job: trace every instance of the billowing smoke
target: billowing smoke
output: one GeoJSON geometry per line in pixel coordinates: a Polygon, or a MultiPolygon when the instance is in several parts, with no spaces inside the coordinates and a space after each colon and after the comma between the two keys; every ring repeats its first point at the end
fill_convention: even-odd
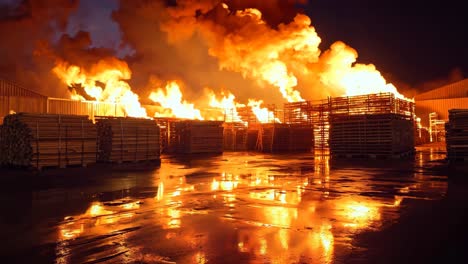
{"type": "Polygon", "coordinates": [[[78,7],[78,1],[62,0],[24,0],[22,1],[10,1],[0,3],[0,34],[3,38],[0,42],[0,76],[23,84],[24,86],[42,93],[57,96],[62,95],[66,96],[66,90],[58,89],[57,86],[64,87],[60,82],[50,71],[54,66],[54,61],[47,58],[39,51],[43,45],[53,39],[58,32],[62,32],[66,27],[69,15],[78,7]]]}
{"type": "MultiPolygon", "coordinates": [[[[225,0],[154,0],[115,0],[107,2],[116,5],[112,18],[120,31],[116,40],[108,34],[103,34],[109,39],[96,46],[96,34],[89,31],[94,27],[75,25],[70,31],[71,20],[84,14],[80,10],[93,1],[30,0],[0,7],[0,28],[5,36],[14,36],[1,43],[1,56],[7,58],[0,62],[0,68],[3,73],[50,95],[61,94],[50,87],[62,87],[61,93],[66,93],[70,78],[64,75],[72,74],[74,80],[82,80],[83,84],[93,84],[92,89],[106,86],[100,78],[110,71],[100,66],[116,67],[121,73],[112,74],[114,83],[119,83],[116,76],[124,76],[125,86],[138,94],[140,101],[144,104],[156,101],[148,99],[151,93],[176,81],[183,97],[182,101],[194,102],[197,107],[208,106],[207,94],[233,94],[238,102],[245,103],[252,99],[280,105],[286,101],[323,99],[327,96],[350,95],[372,92],[392,91],[396,92],[396,88],[386,82],[374,65],[357,64],[357,51],[339,41],[328,48],[320,49],[321,40],[313,26],[313,20],[301,13],[300,7],[304,0],[225,0]],[[57,84],[58,77],[62,78],[62,85],[57,84]]],[[[79,23],[85,23],[88,19],[82,18],[79,23]]],[[[106,97],[112,97],[112,92],[108,91],[106,97]]]]}
{"type": "Polygon", "coordinates": [[[245,102],[247,98],[260,98],[270,102],[277,103],[307,99],[321,99],[327,96],[350,95],[373,92],[396,92],[396,88],[386,82],[374,65],[356,64],[358,55],[356,51],[342,42],[337,42],[324,52],[319,49],[321,40],[314,29],[310,18],[297,12],[296,1],[253,1],[179,0],[176,5],[167,5],[161,2],[149,4],[145,1],[121,1],[121,8],[114,16],[121,26],[125,38],[136,50],[135,62],[129,64],[136,75],[147,76],[155,73],[161,79],[174,78],[183,80],[190,89],[183,92],[191,99],[200,94],[204,85],[214,89],[227,89],[233,92],[239,100],[245,102]],[[285,12],[283,16],[275,16],[281,8],[295,12],[285,12]]]}

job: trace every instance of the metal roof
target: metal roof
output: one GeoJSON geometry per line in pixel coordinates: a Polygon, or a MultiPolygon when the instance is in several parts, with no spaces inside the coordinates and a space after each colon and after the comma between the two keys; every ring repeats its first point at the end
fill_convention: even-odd
{"type": "Polygon", "coordinates": [[[422,93],[415,96],[415,100],[418,101],[425,100],[444,99],[459,98],[468,97],[468,78],[463,80],[453,83],[422,93]]]}

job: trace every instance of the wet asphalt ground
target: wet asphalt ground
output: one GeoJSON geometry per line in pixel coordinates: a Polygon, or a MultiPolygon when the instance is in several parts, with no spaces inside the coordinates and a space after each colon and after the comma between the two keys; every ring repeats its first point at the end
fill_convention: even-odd
{"type": "Polygon", "coordinates": [[[326,156],[307,154],[272,155],[255,153],[225,153],[219,156],[163,157],[161,166],[156,168],[101,168],[61,170],[44,175],[24,175],[17,171],[1,171],[3,178],[0,206],[1,215],[0,228],[1,243],[0,254],[3,263],[442,263],[458,263],[466,255],[465,250],[468,197],[464,175],[468,176],[468,171],[447,165],[443,148],[437,147],[419,148],[414,158],[403,160],[331,160],[326,156]]]}

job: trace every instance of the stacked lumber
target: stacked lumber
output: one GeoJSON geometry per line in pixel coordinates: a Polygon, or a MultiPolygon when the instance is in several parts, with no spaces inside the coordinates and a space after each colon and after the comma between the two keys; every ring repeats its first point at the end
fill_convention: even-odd
{"type": "Polygon", "coordinates": [[[290,125],[289,136],[289,151],[294,152],[307,152],[311,151],[314,147],[314,128],[307,126],[290,125]]]}
{"type": "Polygon", "coordinates": [[[96,162],[96,139],[97,135],[95,125],[85,116],[48,114],[18,113],[20,114],[12,114],[5,117],[2,129],[0,159],[4,165],[19,167],[34,167],[40,169],[47,167],[87,166],[88,164],[96,162]]]}
{"type": "Polygon", "coordinates": [[[468,161],[468,109],[450,109],[449,112],[449,122],[446,123],[446,136],[447,156],[450,161],[468,161]]]}
{"type": "Polygon", "coordinates": [[[161,153],[168,153],[169,151],[168,147],[169,143],[169,127],[172,121],[173,122],[178,120],[180,119],[175,118],[157,117],[159,118],[154,118],[154,119],[156,123],[160,128],[160,133],[161,149],[161,153]]]}
{"type": "Polygon", "coordinates": [[[273,124],[261,124],[258,134],[256,147],[258,151],[267,152],[284,152],[289,151],[289,125],[285,124],[278,124],[273,123],[273,124]]]}
{"type": "Polygon", "coordinates": [[[247,146],[247,129],[243,123],[224,123],[223,128],[224,126],[223,137],[223,149],[231,151],[242,151],[246,150],[247,146]]]}
{"type": "Polygon", "coordinates": [[[258,132],[256,147],[256,150],[264,152],[297,152],[312,151],[314,140],[314,129],[308,126],[284,124],[272,123],[274,124],[262,124],[258,132]]]}
{"type": "Polygon", "coordinates": [[[413,122],[402,115],[396,114],[374,114],[372,115],[345,115],[331,116],[330,137],[330,151],[333,156],[358,157],[401,157],[414,152],[414,127],[413,122]]]}
{"type": "Polygon", "coordinates": [[[222,121],[211,121],[189,120],[180,120],[176,121],[170,122],[169,127],[169,139],[168,146],[169,152],[179,154],[208,153],[223,153],[223,132],[222,121]]]}
{"type": "Polygon", "coordinates": [[[366,114],[368,115],[375,114],[394,113],[413,118],[414,110],[414,102],[407,100],[396,98],[394,94],[390,93],[380,93],[376,94],[372,94],[353,96],[339,97],[329,98],[329,105],[331,114],[336,115],[361,115],[366,114]]]}
{"type": "Polygon", "coordinates": [[[160,162],[160,130],[158,125],[151,119],[122,117],[102,117],[97,119],[98,141],[98,162],[122,163],[127,162],[154,161],[160,162]]]}

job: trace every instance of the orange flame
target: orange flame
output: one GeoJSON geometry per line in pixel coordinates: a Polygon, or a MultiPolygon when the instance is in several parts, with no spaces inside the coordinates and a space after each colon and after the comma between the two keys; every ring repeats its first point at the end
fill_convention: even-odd
{"type": "Polygon", "coordinates": [[[169,110],[168,112],[155,114],[156,117],[175,117],[182,118],[203,120],[204,119],[201,115],[200,111],[194,107],[194,104],[187,103],[185,100],[181,100],[183,96],[179,84],[175,81],[171,81],[166,84],[164,91],[162,88],[160,88],[150,94],[149,98],[153,101],[160,104],[164,108],[169,110]]]}
{"type": "Polygon", "coordinates": [[[210,90],[209,93],[210,102],[209,103],[210,106],[216,108],[223,110],[225,117],[225,122],[239,122],[244,123],[239,114],[237,110],[238,107],[245,107],[245,105],[244,104],[240,104],[235,102],[235,96],[231,93],[229,91],[227,96],[223,95],[222,93],[222,97],[219,101],[213,91],[210,90]]]}
{"type": "Polygon", "coordinates": [[[259,122],[264,123],[281,123],[281,121],[277,118],[275,116],[273,112],[268,110],[268,108],[264,108],[260,107],[263,103],[262,99],[257,101],[256,100],[250,99],[249,100],[248,106],[250,106],[253,112],[259,121],[259,122]]]}
{"type": "MultiPolygon", "coordinates": [[[[93,65],[89,71],[87,71],[75,65],[69,65],[68,63],[61,61],[54,67],[53,72],[64,82],[69,86],[76,84],[81,85],[88,96],[92,97],[97,101],[115,103],[124,110],[128,116],[137,117],[147,117],[146,111],[140,104],[138,95],[132,92],[130,85],[125,80],[131,79],[131,72],[125,62],[115,59],[101,60],[97,64],[93,65]],[[98,87],[97,82],[101,82],[105,88],[98,87]]],[[[74,91],[71,97],[75,100],[84,100],[83,96],[74,91]]]]}
{"type": "Polygon", "coordinates": [[[402,99],[411,100],[398,92],[395,86],[391,83],[387,83],[385,79],[372,63],[367,65],[363,64],[355,63],[358,55],[356,51],[342,42],[338,41],[333,44],[330,49],[323,56],[330,68],[328,70],[321,74],[321,81],[331,87],[335,87],[341,91],[340,96],[351,96],[378,93],[391,93],[395,95],[395,97],[402,99]]]}

